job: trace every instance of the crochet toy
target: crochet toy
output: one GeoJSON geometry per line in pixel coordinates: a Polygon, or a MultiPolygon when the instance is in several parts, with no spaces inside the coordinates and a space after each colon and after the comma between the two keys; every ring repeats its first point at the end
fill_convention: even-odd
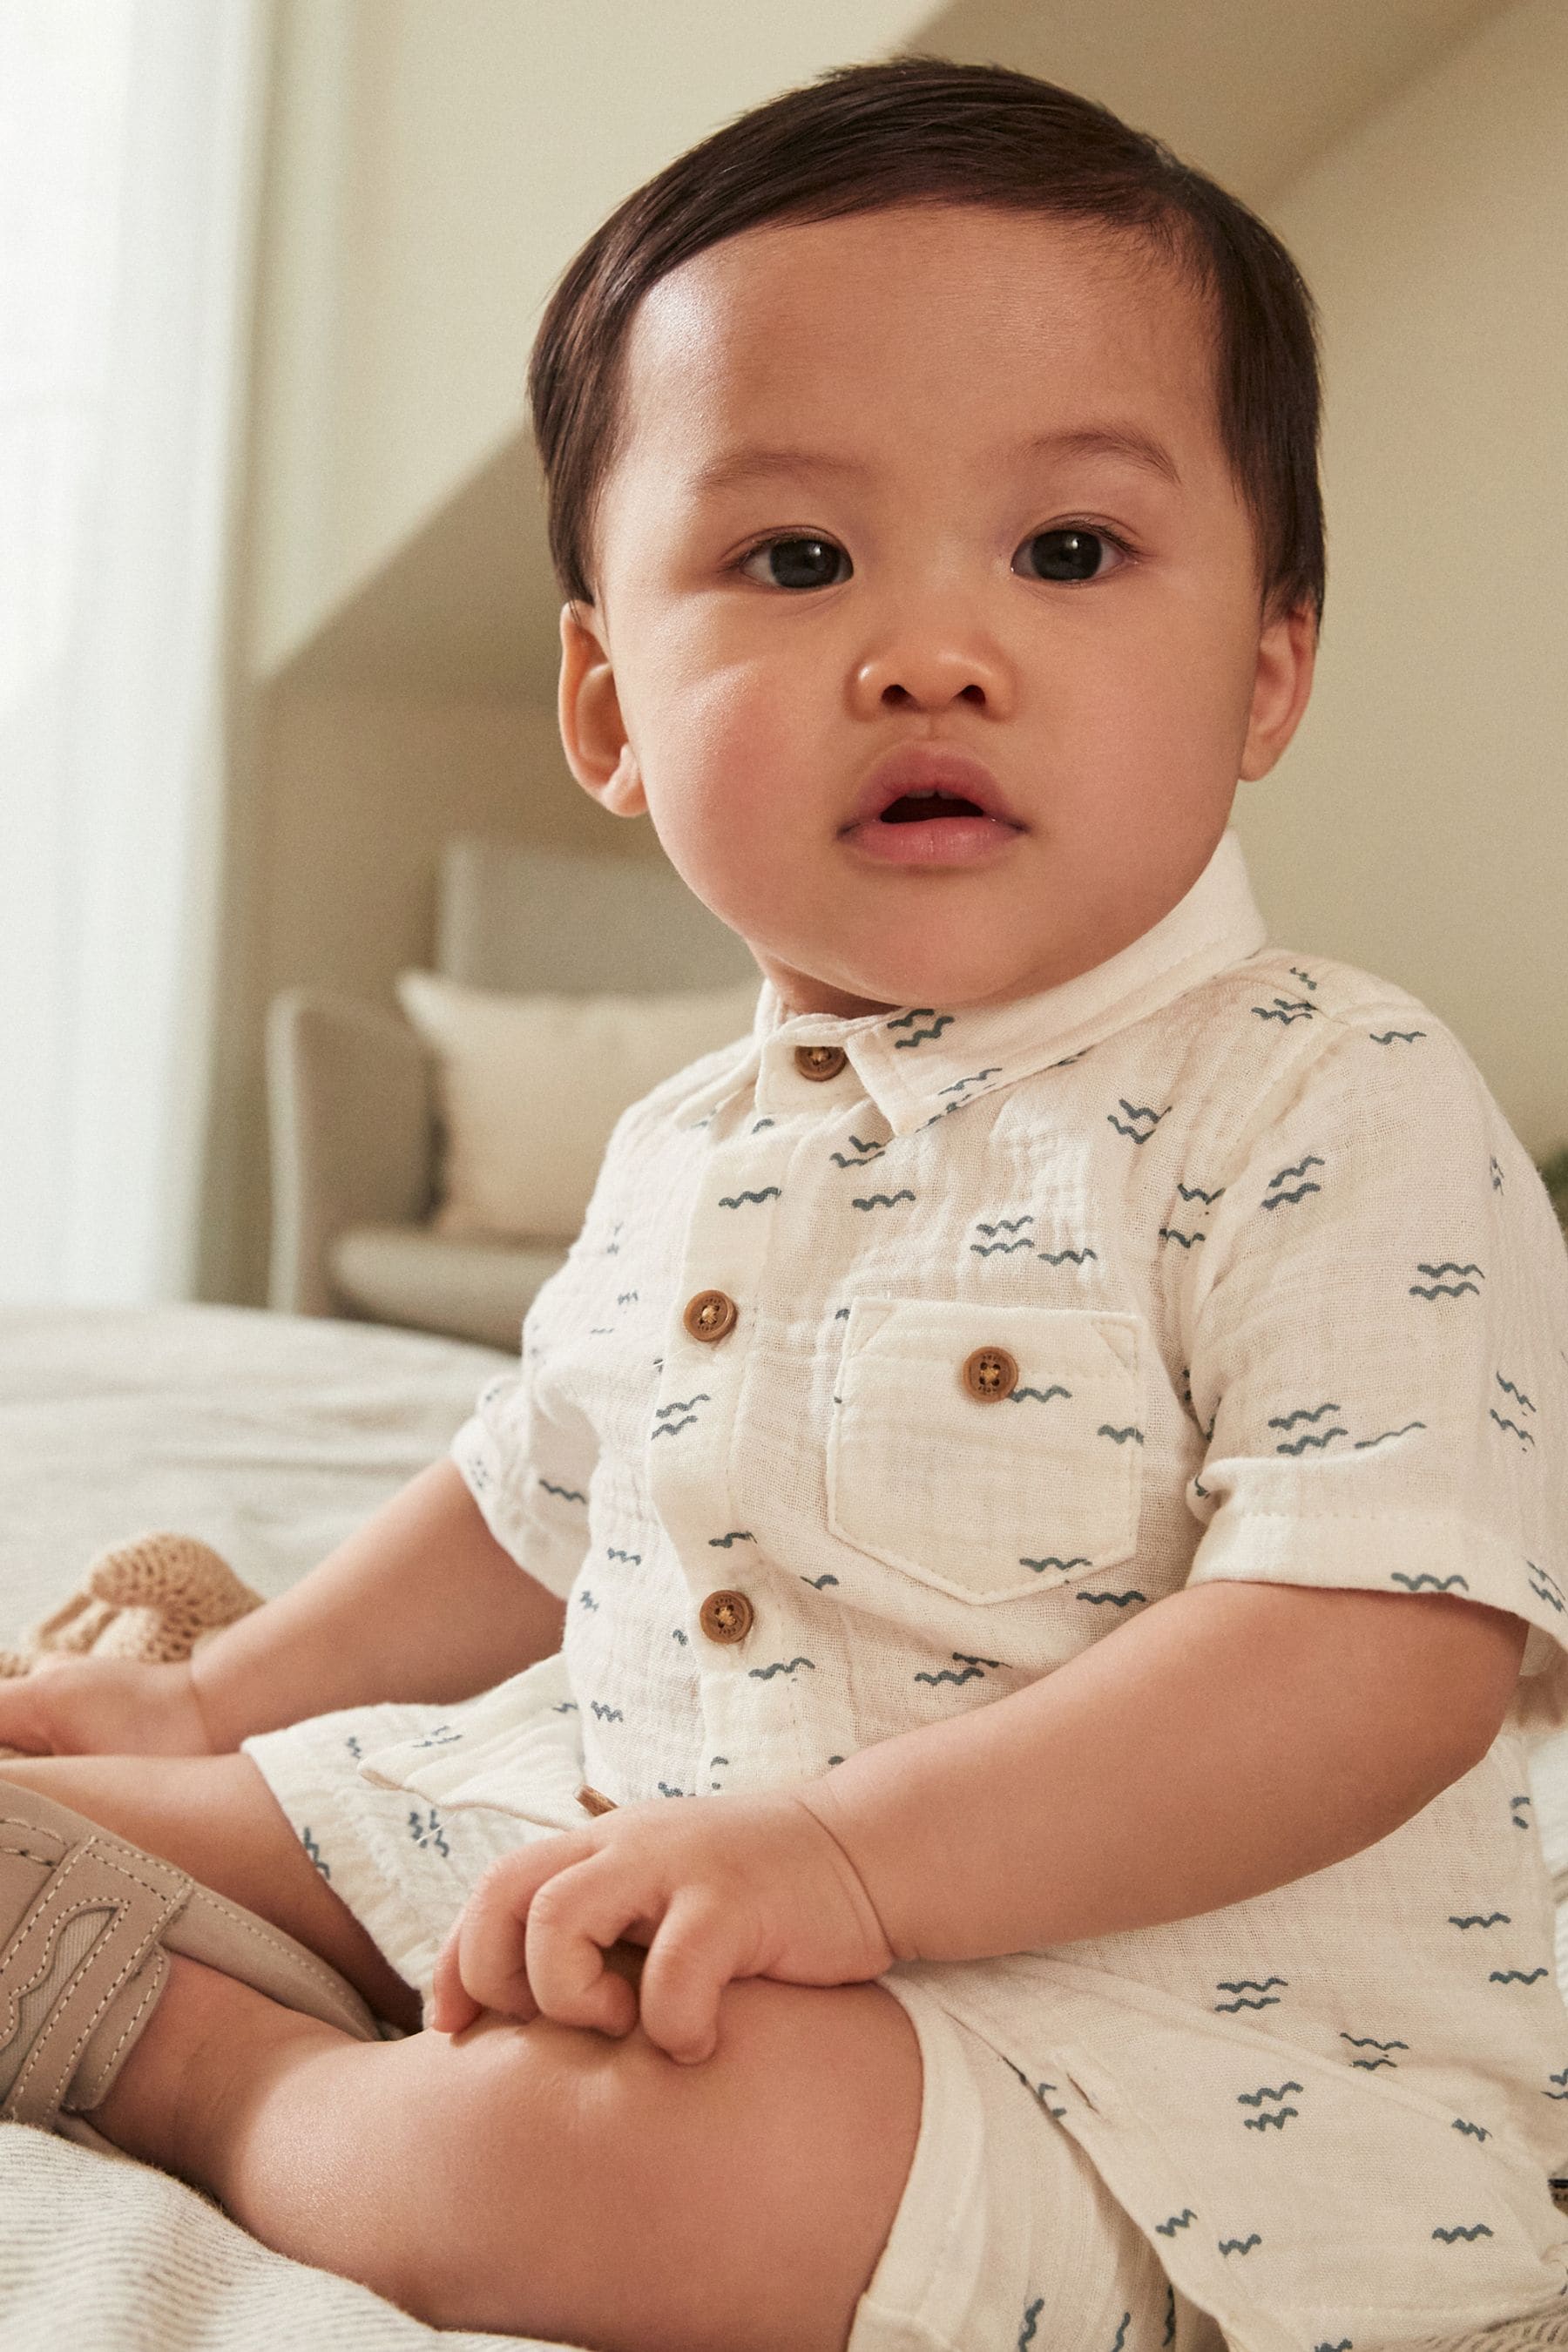
{"type": "MultiPolygon", "coordinates": [[[[155,1663],[175,1663],[187,1657],[215,1633],[261,1604],[264,1597],[245,1585],[216,1550],[196,1538],[156,1531],[107,1549],[91,1563],[81,1584],[63,1604],[22,1636],[18,1646],[0,1649],[0,1679],[22,1675],[52,1656],[92,1654],[155,1663]]],[[[0,1756],[21,1752],[0,1745],[0,1756]]]]}

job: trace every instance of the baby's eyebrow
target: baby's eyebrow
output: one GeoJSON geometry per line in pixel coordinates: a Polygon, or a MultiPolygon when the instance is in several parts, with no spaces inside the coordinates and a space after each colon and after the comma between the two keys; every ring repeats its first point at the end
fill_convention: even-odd
{"type": "Polygon", "coordinates": [[[1050,454],[1110,456],[1158,474],[1179,488],[1182,478],[1173,457],[1160,441],[1135,425],[1088,427],[1036,436],[1026,445],[1024,454],[1029,457],[1050,454]]]}
{"type": "Polygon", "coordinates": [[[734,488],[749,482],[781,475],[829,474],[858,477],[868,470],[858,461],[801,449],[742,446],[712,461],[696,476],[692,488],[700,494],[734,488]]]}
{"type": "MultiPolygon", "coordinates": [[[[1161,442],[1136,425],[1107,425],[1059,430],[1034,436],[1016,451],[1016,463],[1048,456],[1111,457],[1160,476],[1179,488],[1182,479],[1174,459],[1161,442]]],[[[807,449],[743,446],[716,457],[696,476],[692,488],[700,495],[732,488],[751,482],[784,475],[830,475],[862,478],[868,469],[863,461],[807,449]]]]}

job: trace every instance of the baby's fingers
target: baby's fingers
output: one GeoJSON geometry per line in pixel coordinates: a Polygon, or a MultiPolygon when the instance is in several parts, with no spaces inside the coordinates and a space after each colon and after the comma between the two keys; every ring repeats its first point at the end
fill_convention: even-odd
{"type": "MultiPolygon", "coordinates": [[[[466,2005],[470,2002],[526,2022],[537,2016],[540,2008],[526,1967],[526,1916],[531,1894],[529,1888],[512,1889],[492,1873],[479,1882],[458,1922],[442,1959],[449,1959],[448,1968],[433,1980],[433,1987],[460,1988],[466,2005]]],[[[447,2006],[455,2012],[458,2004],[454,1998],[447,2006]]]]}
{"type": "Polygon", "coordinates": [[[451,2035],[461,2032],[482,2013],[482,2004],[474,2000],[462,1982],[459,1960],[459,1927],[455,1927],[438,1955],[433,1970],[431,1998],[424,2023],[430,2029],[451,2035]]]}
{"type": "Polygon", "coordinates": [[[592,2028],[619,2039],[637,2022],[638,1996],[624,1977],[605,1966],[605,1952],[645,1916],[643,1903],[628,1894],[624,1864],[608,1852],[559,1874],[537,1890],[529,1909],[526,1930],[526,1969],[540,2011],[556,2021],[592,2028]]]}
{"type": "Polygon", "coordinates": [[[648,2038],[679,2063],[695,2064],[712,2057],[717,2047],[720,2001],[725,1985],[734,1978],[741,1956],[734,1938],[733,1924],[710,1894],[695,1889],[674,1895],[643,1967],[640,1991],[641,2023],[648,2038]]]}
{"type": "Polygon", "coordinates": [[[584,1850],[571,1833],[549,1838],[504,1857],[487,1869],[450,1932],[433,1969],[429,2022],[436,2031],[460,2032],[485,2008],[494,2009],[527,2021],[539,2013],[525,1968],[524,1920],[536,1887],[584,1850]]]}

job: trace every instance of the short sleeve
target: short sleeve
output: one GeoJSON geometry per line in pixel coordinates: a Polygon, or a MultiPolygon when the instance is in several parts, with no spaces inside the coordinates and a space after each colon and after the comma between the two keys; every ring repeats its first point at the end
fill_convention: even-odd
{"type": "Polygon", "coordinates": [[[1256,1120],[1211,1208],[1187,1305],[1188,1386],[1208,1451],[1187,1496],[1205,1526],[1187,1580],[1251,1580],[1459,1595],[1521,1615],[1531,1626],[1511,1719],[1536,1735],[1568,1724],[1568,1253],[1544,1184],[1463,1047],[1436,1018],[1410,1000],[1341,1016],[1322,1048],[1256,1120]]]}
{"type": "Polygon", "coordinates": [[[491,1532],[527,1573],[560,1599],[568,1597],[588,1547],[590,1478],[598,1450],[596,1433],[577,1408],[548,1400],[544,1377],[552,1290],[569,1268],[562,1267],[537,1293],[523,1321],[521,1360],[515,1369],[492,1380],[479,1394],[474,1412],[456,1434],[450,1451],[491,1532]]]}
{"type": "Polygon", "coordinates": [[[562,1599],[568,1598],[588,1549],[590,1482],[599,1449],[597,1433],[586,1414],[551,1381],[552,1334],[570,1327],[581,1303],[590,1259],[603,1253],[603,1234],[626,1207],[628,1166],[635,1166],[635,1142],[649,1097],[621,1112],[605,1149],[584,1220],[563,1264],[537,1291],[523,1319],[519,1363],[486,1384],[469,1418],[457,1433],[449,1450],[493,1535],[536,1581],[562,1599]]]}

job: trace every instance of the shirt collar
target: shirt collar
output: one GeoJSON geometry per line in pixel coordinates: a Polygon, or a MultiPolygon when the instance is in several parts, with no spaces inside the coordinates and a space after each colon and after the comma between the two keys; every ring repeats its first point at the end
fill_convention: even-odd
{"type": "Polygon", "coordinates": [[[849,1019],[821,1013],[787,1013],[773,982],[763,979],[744,1055],[673,1106],[673,1117],[682,1125],[700,1119],[742,1087],[755,1083],[759,1108],[799,1108],[793,1054],[801,1045],[833,1045],[843,1047],[865,1091],[897,1136],[906,1135],[972,1100],[1068,1060],[1166,1004],[1206,979],[1260,950],[1268,931],[1255,900],[1239,838],[1227,827],[1207,865],[1182,899],[1152,927],[1116,954],[1067,982],[1001,1005],[950,1011],[922,1005],[849,1019]],[[763,1099],[772,1086],[779,1090],[775,1105],[763,1099]]]}

